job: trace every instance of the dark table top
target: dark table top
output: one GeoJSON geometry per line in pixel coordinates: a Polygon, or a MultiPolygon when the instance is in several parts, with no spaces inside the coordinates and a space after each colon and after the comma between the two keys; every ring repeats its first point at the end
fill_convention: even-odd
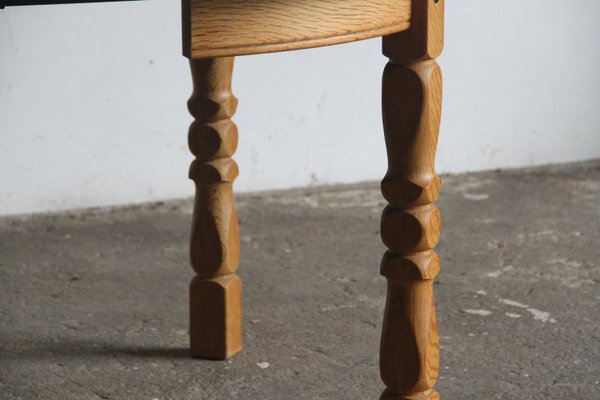
{"type": "Polygon", "coordinates": [[[121,1],[141,1],[139,0],[65,0],[61,1],[51,0],[0,0],[0,9],[5,7],[12,6],[23,6],[46,5],[65,4],[88,3],[108,2],[121,1]]]}

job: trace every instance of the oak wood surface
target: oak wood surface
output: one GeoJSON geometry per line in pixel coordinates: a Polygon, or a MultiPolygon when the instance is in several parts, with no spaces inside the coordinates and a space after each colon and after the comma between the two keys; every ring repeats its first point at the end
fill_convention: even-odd
{"type": "Polygon", "coordinates": [[[439,211],[433,204],[439,195],[441,180],[436,176],[434,167],[441,113],[442,87],[441,71],[434,58],[442,52],[444,0],[412,0],[413,19],[409,30],[385,37],[383,41],[384,54],[391,59],[383,74],[383,118],[388,158],[388,171],[382,183],[382,192],[389,204],[384,211],[381,223],[381,237],[388,249],[381,262],[381,273],[387,278],[388,287],[380,350],[380,373],[387,388],[380,399],[434,400],[440,398],[434,387],[439,371],[439,337],[434,303],[433,282],[440,269],[440,260],[433,250],[439,239],[441,222],[439,211]]]}
{"type": "Polygon", "coordinates": [[[236,163],[231,159],[237,145],[237,128],[231,120],[238,102],[231,92],[232,58],[223,56],[295,49],[337,43],[390,33],[383,41],[383,52],[390,60],[383,74],[383,118],[388,158],[388,171],[382,183],[382,191],[389,204],[382,214],[381,237],[388,249],[381,262],[381,273],[387,278],[388,286],[380,349],[380,373],[386,387],[380,399],[435,400],[441,398],[434,387],[439,371],[439,339],[434,300],[433,281],[440,270],[440,260],[433,250],[439,239],[441,222],[439,210],[433,204],[439,195],[441,183],[434,170],[435,156],[441,114],[442,82],[441,71],[435,60],[443,49],[443,26],[444,0],[319,1],[263,0],[184,0],[184,51],[191,60],[195,91],[189,102],[190,111],[196,120],[189,129],[189,145],[196,158],[190,169],[190,176],[196,183],[196,199],[192,229],[191,252],[192,265],[197,274],[190,287],[190,327],[192,354],[197,357],[225,359],[241,349],[241,282],[235,274],[239,261],[239,235],[231,185],[238,172],[236,163]]]}
{"type": "Polygon", "coordinates": [[[231,120],[237,106],[237,100],[231,92],[231,82],[234,58],[226,57],[190,61],[194,86],[194,90],[187,107],[195,119],[190,127],[188,135],[189,146],[196,159],[191,163],[189,175],[196,185],[196,193],[191,233],[190,251],[191,263],[196,274],[190,286],[190,336],[191,352],[194,357],[223,360],[238,352],[242,346],[241,281],[235,273],[238,267],[240,246],[238,223],[232,189],[233,182],[238,174],[238,166],[231,157],[237,148],[237,127],[231,120]]]}
{"type": "Polygon", "coordinates": [[[190,58],[216,57],[293,50],[348,42],[386,35],[404,30],[409,27],[411,9],[409,0],[235,0],[183,0],[183,41],[184,55],[190,58]]]}

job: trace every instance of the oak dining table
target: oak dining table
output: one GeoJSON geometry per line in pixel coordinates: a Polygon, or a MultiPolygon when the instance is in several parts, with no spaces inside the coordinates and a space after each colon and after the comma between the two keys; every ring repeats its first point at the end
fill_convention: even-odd
{"type": "MultiPolygon", "coordinates": [[[[195,275],[190,284],[189,299],[190,355],[196,358],[222,360],[230,358],[242,349],[242,283],[236,273],[240,258],[239,230],[232,185],[238,174],[238,167],[233,158],[238,143],[238,130],[232,119],[239,103],[231,90],[234,57],[263,53],[297,50],[344,43],[382,36],[383,54],[389,60],[383,72],[382,87],[382,112],[388,163],[388,170],[381,184],[382,193],[389,204],[383,210],[380,233],[387,250],[380,263],[380,272],[387,280],[387,294],[380,345],[380,374],[385,387],[379,399],[437,400],[441,397],[434,387],[439,373],[439,337],[434,300],[433,282],[440,270],[440,259],[434,250],[440,236],[440,213],[434,204],[440,193],[441,181],[434,169],[442,102],[442,73],[435,59],[442,53],[444,38],[444,0],[182,0],[182,52],[189,60],[193,82],[193,91],[188,103],[189,112],[195,118],[188,131],[189,147],[195,158],[189,169],[189,178],[194,181],[196,189],[190,241],[190,259],[195,275]]],[[[100,2],[105,0],[52,1],[0,0],[0,7],[100,2]]]]}

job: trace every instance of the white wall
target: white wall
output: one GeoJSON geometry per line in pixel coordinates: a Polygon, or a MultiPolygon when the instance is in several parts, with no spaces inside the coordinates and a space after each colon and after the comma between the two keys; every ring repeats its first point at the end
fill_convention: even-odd
{"type": "MultiPolygon", "coordinates": [[[[190,157],[185,136],[190,120],[185,103],[192,87],[185,59],[180,54],[179,1],[156,0],[144,2],[13,8],[0,10],[0,211],[2,215],[147,201],[190,196],[194,185],[186,178],[190,157]]],[[[527,0],[449,0],[447,4],[446,50],[440,61],[446,77],[443,121],[438,160],[438,172],[459,172],[600,158],[600,0],[527,0]]],[[[240,128],[240,145],[236,158],[242,170],[235,189],[245,191],[381,179],[386,165],[380,114],[380,79],[385,60],[380,54],[380,39],[308,51],[237,58],[234,89],[241,102],[235,119],[240,128]]]]}

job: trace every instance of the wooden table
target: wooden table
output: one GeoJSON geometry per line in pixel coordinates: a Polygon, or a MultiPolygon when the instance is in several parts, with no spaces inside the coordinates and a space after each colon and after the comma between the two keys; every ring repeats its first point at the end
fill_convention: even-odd
{"type": "MultiPolygon", "coordinates": [[[[439,394],[433,389],[439,371],[439,342],[432,283],[440,269],[440,260],[433,250],[440,236],[440,213],[433,203],[438,198],[441,182],[433,170],[441,112],[442,88],[441,71],[435,60],[443,48],[444,0],[182,0],[183,52],[190,60],[194,89],[187,106],[195,119],[189,130],[189,148],[196,158],[191,165],[188,175],[197,185],[190,245],[191,263],[196,275],[190,284],[190,344],[193,357],[222,360],[232,356],[242,349],[241,280],[236,274],[240,258],[239,232],[232,187],[239,170],[232,157],[237,147],[238,129],[231,119],[238,104],[231,91],[234,56],[317,47],[383,36],[383,53],[390,59],[383,73],[383,118],[389,168],[381,186],[383,194],[389,204],[384,210],[381,222],[381,236],[388,249],[381,262],[381,273],[389,280],[380,351],[380,373],[386,387],[380,399],[439,400],[439,394]]],[[[0,0],[0,6],[62,3],[93,2],[102,0],[52,1],[0,0]]]]}
{"type": "Polygon", "coordinates": [[[433,203],[438,198],[441,182],[433,170],[441,112],[442,76],[435,59],[442,52],[444,0],[264,0],[183,0],[183,52],[190,60],[195,89],[187,106],[195,119],[189,130],[189,146],[196,159],[191,165],[190,177],[197,184],[190,251],[192,266],[197,274],[190,286],[190,335],[192,356],[213,359],[226,359],[242,349],[241,281],[235,273],[239,262],[239,236],[232,186],[239,170],[232,157],[236,149],[238,132],[231,119],[237,107],[237,100],[230,91],[234,56],[321,46],[383,36],[383,52],[390,60],[383,74],[383,118],[388,157],[388,171],[382,183],[382,192],[389,204],[382,213],[381,236],[389,250],[382,256],[381,273],[389,280],[380,351],[380,372],[386,387],[381,399],[438,399],[439,395],[433,388],[439,371],[439,343],[432,283],[440,268],[440,260],[433,250],[440,234],[440,213],[433,203]]]}

